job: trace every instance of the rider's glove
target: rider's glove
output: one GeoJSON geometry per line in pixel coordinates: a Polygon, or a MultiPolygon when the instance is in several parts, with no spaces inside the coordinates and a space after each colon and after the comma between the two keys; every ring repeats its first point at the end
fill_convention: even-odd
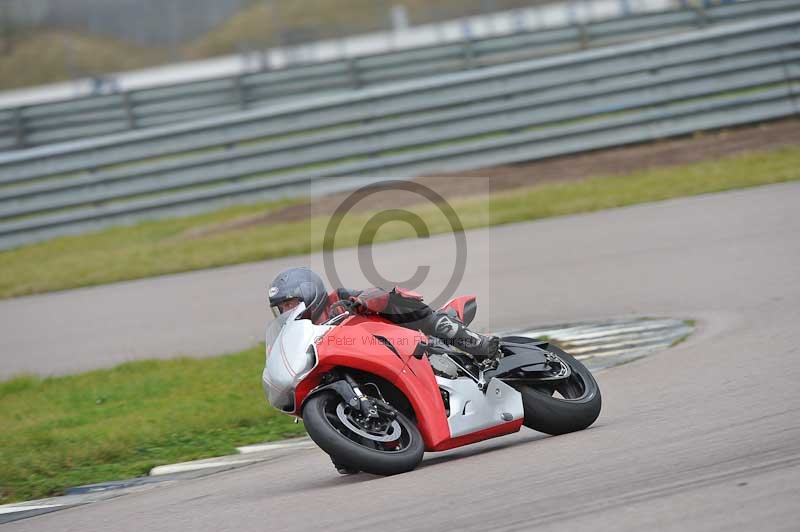
{"type": "Polygon", "coordinates": [[[358,314],[366,314],[370,312],[367,302],[362,298],[358,296],[351,296],[348,301],[351,311],[358,314]]]}
{"type": "Polygon", "coordinates": [[[334,316],[338,315],[344,312],[347,312],[351,314],[355,313],[353,306],[353,302],[348,299],[344,299],[336,302],[331,305],[330,310],[331,315],[334,316]]]}
{"type": "Polygon", "coordinates": [[[338,301],[331,306],[331,310],[337,313],[344,311],[354,314],[359,314],[364,315],[372,313],[372,311],[365,300],[358,296],[352,296],[346,299],[342,299],[338,301]]]}
{"type": "Polygon", "coordinates": [[[381,288],[375,287],[351,295],[347,298],[352,302],[354,312],[364,315],[367,314],[375,314],[383,312],[387,309],[391,293],[381,288]]]}

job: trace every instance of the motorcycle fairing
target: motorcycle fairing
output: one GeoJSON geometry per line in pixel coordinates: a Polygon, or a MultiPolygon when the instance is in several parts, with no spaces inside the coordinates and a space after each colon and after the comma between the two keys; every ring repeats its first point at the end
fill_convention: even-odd
{"type": "Polygon", "coordinates": [[[517,432],[521,429],[525,420],[521,419],[497,425],[492,427],[444,441],[434,448],[425,450],[436,451],[443,451],[501,436],[517,432]]]}
{"type": "MultiPolygon", "coordinates": [[[[406,396],[414,412],[427,451],[439,451],[518,431],[524,421],[521,394],[498,379],[490,378],[485,395],[471,378],[445,379],[435,377],[427,357],[414,358],[414,351],[421,338],[419,333],[373,317],[350,316],[337,327],[313,325],[310,321],[297,319],[303,310],[299,307],[278,319],[283,321],[283,331],[275,338],[267,338],[268,357],[263,376],[264,386],[271,404],[288,413],[300,416],[303,403],[321,383],[322,376],[335,368],[351,368],[380,376],[394,385],[406,396]],[[444,407],[440,387],[450,394],[451,409],[449,417],[444,407]]],[[[525,358],[526,365],[534,360],[525,358]]],[[[274,327],[280,329],[278,321],[274,327]]]]}
{"type": "Polygon", "coordinates": [[[383,378],[395,386],[405,395],[414,411],[418,428],[423,438],[427,450],[432,450],[443,442],[450,439],[450,431],[445,410],[434,375],[427,358],[419,359],[413,357],[414,350],[421,337],[421,333],[393,325],[387,321],[353,315],[330,331],[316,345],[318,364],[302,383],[295,390],[296,415],[300,413],[302,407],[301,403],[321,383],[321,376],[335,368],[350,368],[374,374],[383,378]],[[380,336],[391,343],[394,349],[387,348],[376,336],[380,336]]]}
{"type": "Polygon", "coordinates": [[[442,308],[442,310],[455,312],[457,317],[463,324],[468,326],[474,319],[477,311],[477,307],[476,296],[468,295],[454,298],[447,302],[442,308]]]}
{"type": "Polygon", "coordinates": [[[451,437],[456,438],[514,421],[522,420],[524,416],[522,397],[518,391],[495,377],[487,383],[485,393],[481,391],[473,380],[467,377],[461,377],[457,379],[450,379],[442,377],[436,377],[440,389],[444,390],[448,393],[450,410],[448,421],[451,437]]]}
{"type": "Polygon", "coordinates": [[[527,374],[534,378],[539,374],[550,371],[550,361],[545,357],[546,351],[538,346],[541,345],[546,345],[546,342],[540,344],[532,343],[523,344],[519,343],[503,342],[503,350],[510,352],[501,358],[498,365],[495,369],[487,371],[484,375],[487,380],[496,377],[500,378],[520,373],[527,374]]]}
{"type": "Polygon", "coordinates": [[[262,375],[262,385],[269,401],[273,406],[284,412],[291,413],[296,409],[295,390],[299,383],[314,369],[318,362],[314,346],[314,339],[323,337],[332,327],[313,324],[310,320],[297,319],[305,309],[306,305],[302,304],[279,317],[271,323],[266,332],[266,363],[262,375]]]}

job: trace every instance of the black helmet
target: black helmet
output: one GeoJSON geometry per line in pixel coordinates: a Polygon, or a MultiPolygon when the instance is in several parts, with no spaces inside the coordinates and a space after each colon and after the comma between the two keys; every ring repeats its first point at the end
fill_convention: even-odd
{"type": "Polygon", "coordinates": [[[270,285],[268,293],[270,307],[276,316],[282,312],[279,306],[289,300],[297,299],[305,304],[307,310],[303,317],[314,321],[323,313],[328,296],[325,285],[320,276],[307,267],[293,267],[280,272],[270,285]]]}

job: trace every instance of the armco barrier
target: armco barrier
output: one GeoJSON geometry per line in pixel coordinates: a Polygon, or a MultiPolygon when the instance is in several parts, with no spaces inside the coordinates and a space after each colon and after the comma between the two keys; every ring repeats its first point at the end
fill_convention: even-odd
{"type": "Polygon", "coordinates": [[[704,10],[700,8],[630,16],[547,30],[522,32],[509,35],[413,49],[316,64],[98,96],[93,96],[0,110],[0,150],[17,149],[170,124],[260,107],[272,103],[324,94],[341,93],[373,86],[468,70],[639,39],[756,17],[760,17],[800,10],[800,0],[753,0],[712,6],[704,10]]]}
{"type": "Polygon", "coordinates": [[[392,87],[384,87],[188,123],[21,151],[0,155],[0,227],[0,247],[9,247],[61,234],[73,233],[133,220],[203,211],[232,202],[251,201],[302,192],[326,193],[388,178],[408,178],[423,172],[456,171],[577,152],[798,114],[800,87],[800,13],[713,28],[694,33],[432,78],[392,87]]]}

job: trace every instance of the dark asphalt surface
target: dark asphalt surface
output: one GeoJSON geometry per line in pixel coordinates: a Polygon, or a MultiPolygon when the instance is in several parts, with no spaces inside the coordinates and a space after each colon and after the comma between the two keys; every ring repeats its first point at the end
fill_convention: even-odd
{"type": "MultiPolygon", "coordinates": [[[[471,232],[470,262],[460,291],[478,293],[483,327],[517,326],[626,315],[669,316],[697,319],[698,331],[686,342],[654,356],[602,372],[597,376],[604,396],[604,411],[591,430],[549,438],[531,431],[440,454],[428,454],[420,469],[398,477],[338,476],[320,450],[302,450],[276,460],[3,525],[8,531],[84,531],[397,530],[726,530],[797,531],[800,527],[800,286],[800,184],[785,184],[471,232]]],[[[286,263],[281,261],[58,295],[51,300],[58,306],[75,294],[75,302],[136,286],[169,294],[192,290],[193,281],[220,279],[256,280],[286,263]]],[[[378,270],[410,274],[415,255],[429,257],[431,241],[377,246],[378,270]]],[[[432,272],[424,293],[444,285],[450,272],[432,272]]],[[[246,288],[220,306],[240,308],[251,297],[246,288]]],[[[79,364],[113,363],[91,356],[79,364]]],[[[355,258],[344,253],[342,265],[355,258]]],[[[47,296],[34,303],[46,306],[47,296]]]]}

